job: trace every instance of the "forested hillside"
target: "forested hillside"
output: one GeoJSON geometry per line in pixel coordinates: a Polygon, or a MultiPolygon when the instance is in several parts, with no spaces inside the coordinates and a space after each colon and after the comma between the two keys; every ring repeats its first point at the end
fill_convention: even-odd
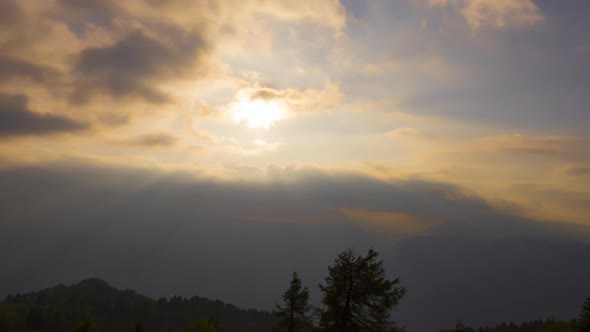
{"type": "Polygon", "coordinates": [[[154,299],[138,294],[132,290],[117,290],[101,279],[87,279],[75,285],[67,286],[61,285],[30,293],[8,296],[0,305],[0,331],[49,331],[54,332],[69,331],[79,324],[92,319],[97,321],[101,331],[117,332],[134,330],[139,326],[149,327],[149,331],[184,331],[197,320],[214,320],[220,322],[220,328],[224,331],[270,331],[276,320],[270,313],[253,310],[245,310],[229,304],[198,297],[186,298],[178,297],[154,299]]]}

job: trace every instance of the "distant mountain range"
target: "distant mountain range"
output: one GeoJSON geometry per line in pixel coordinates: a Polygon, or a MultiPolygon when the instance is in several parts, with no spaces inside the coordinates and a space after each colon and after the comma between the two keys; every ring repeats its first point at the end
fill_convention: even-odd
{"type": "MultiPolygon", "coordinates": [[[[305,285],[309,286],[314,304],[319,304],[320,296],[317,287],[338,252],[351,247],[360,252],[374,245],[385,261],[387,273],[392,277],[399,276],[408,293],[394,313],[394,318],[407,326],[410,332],[433,331],[454,326],[454,322],[460,318],[473,327],[506,321],[516,322],[554,316],[565,320],[576,316],[585,297],[590,296],[590,245],[573,236],[550,229],[549,224],[533,223],[527,225],[499,224],[490,230],[484,223],[470,228],[466,225],[451,225],[399,241],[388,241],[387,237],[376,238],[351,226],[242,223],[225,222],[223,226],[185,223],[190,227],[175,226],[173,241],[164,241],[170,236],[151,225],[144,225],[140,234],[119,229],[117,234],[107,234],[108,228],[95,230],[92,237],[79,242],[51,240],[51,233],[40,240],[57,243],[44,252],[21,249],[20,260],[6,259],[0,279],[0,296],[17,291],[22,292],[52,280],[71,282],[72,277],[86,275],[100,275],[117,285],[134,288],[152,297],[196,294],[229,302],[240,306],[269,310],[288,285],[289,276],[292,271],[299,271],[305,285]],[[21,266],[29,266],[25,272],[21,266]]],[[[187,309],[174,323],[177,329],[196,317],[215,315],[224,307],[222,319],[231,330],[233,322],[263,324],[267,330],[256,327],[254,331],[269,331],[272,319],[268,314],[242,311],[236,307],[197,298],[190,303],[205,303],[195,308],[207,308],[200,311],[187,309]]],[[[155,300],[139,297],[149,307],[157,308],[155,300]]],[[[131,324],[144,314],[137,314],[123,324],[131,324]]],[[[62,286],[54,289],[76,289],[81,286],[62,286]]],[[[13,251],[7,249],[2,252],[6,255],[13,251]]],[[[114,290],[106,294],[121,294],[114,290]]],[[[101,311],[102,316],[111,311],[101,311]]]]}
{"type": "Polygon", "coordinates": [[[547,318],[570,319],[576,317],[585,298],[590,296],[590,245],[582,243],[572,243],[517,236],[513,237],[491,238],[440,235],[411,238],[397,245],[386,260],[388,272],[400,276],[409,291],[394,316],[415,331],[436,331],[441,328],[452,328],[457,320],[461,320],[472,326],[492,325],[505,321],[517,322],[547,318]]]}
{"type": "MultiPolygon", "coordinates": [[[[462,320],[472,326],[492,325],[506,321],[518,322],[553,317],[567,319],[575,317],[585,297],[590,296],[590,244],[578,242],[565,242],[548,238],[478,234],[470,237],[444,232],[433,232],[431,234],[410,238],[381,249],[388,273],[392,276],[399,276],[409,292],[394,313],[394,318],[407,326],[409,331],[436,331],[454,326],[455,321],[462,320]]],[[[269,312],[241,309],[233,305],[198,297],[188,298],[177,297],[155,300],[130,290],[119,291],[100,279],[89,279],[71,286],[56,286],[36,292],[8,297],[0,306],[0,332],[8,319],[13,324],[40,326],[59,323],[58,327],[68,326],[92,316],[99,320],[111,331],[126,331],[139,321],[144,321],[151,331],[181,331],[193,320],[215,318],[220,320],[225,331],[271,331],[275,319],[269,312]]],[[[246,292],[252,284],[259,298],[277,298],[282,290],[279,286],[289,281],[281,274],[269,272],[274,262],[279,270],[284,269],[285,261],[273,259],[271,254],[264,258],[269,264],[266,275],[244,270],[242,285],[227,284],[226,296],[231,298],[231,290],[246,292]],[[260,287],[259,281],[268,278],[268,288],[260,287]],[[252,279],[259,274],[259,280],[252,279]]],[[[306,276],[322,273],[311,269],[298,269],[306,276]]],[[[315,294],[316,302],[319,297],[313,283],[307,283],[315,294]]],[[[228,275],[221,275],[221,279],[227,280],[228,275]]],[[[232,257],[222,257],[229,262],[232,257]]],[[[288,254],[283,250],[279,256],[288,254]]]]}
{"type": "Polygon", "coordinates": [[[120,332],[132,331],[139,322],[143,323],[148,331],[185,331],[186,327],[199,319],[215,319],[220,321],[222,331],[271,331],[276,319],[268,312],[241,309],[233,305],[198,297],[186,298],[182,297],[162,298],[157,300],[138,294],[132,290],[117,290],[101,279],[91,278],[69,286],[61,285],[29,293],[8,296],[0,305],[0,331],[50,331],[55,332],[68,331],[81,322],[94,318],[99,324],[101,331],[120,332]]]}

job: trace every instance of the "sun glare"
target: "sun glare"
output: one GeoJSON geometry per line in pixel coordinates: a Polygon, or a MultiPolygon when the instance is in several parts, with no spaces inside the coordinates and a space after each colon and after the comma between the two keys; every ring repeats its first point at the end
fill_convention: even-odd
{"type": "Polygon", "coordinates": [[[283,102],[276,100],[269,101],[260,99],[253,100],[247,99],[239,101],[232,105],[230,112],[236,123],[246,123],[251,128],[269,128],[272,124],[286,117],[286,107],[283,102]]]}

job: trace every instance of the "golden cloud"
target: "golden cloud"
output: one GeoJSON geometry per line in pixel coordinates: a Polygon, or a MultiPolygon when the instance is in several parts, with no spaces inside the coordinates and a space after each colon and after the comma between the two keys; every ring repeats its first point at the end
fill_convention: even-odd
{"type": "Polygon", "coordinates": [[[428,229],[441,224],[443,220],[438,220],[434,218],[420,216],[402,212],[378,211],[356,208],[343,208],[338,210],[346,217],[358,224],[359,226],[383,231],[395,232],[404,235],[421,233],[428,229]]]}
{"type": "MultiPolygon", "coordinates": [[[[82,122],[98,122],[93,127],[102,128],[129,123],[139,114],[167,110],[172,104],[178,108],[196,104],[193,96],[179,96],[177,87],[183,84],[191,85],[186,89],[195,89],[195,82],[216,75],[224,75],[223,63],[211,60],[223,39],[233,35],[238,36],[253,22],[258,22],[263,30],[270,32],[272,23],[280,21],[309,23],[339,32],[347,22],[343,5],[337,0],[322,1],[262,0],[191,1],[187,0],[153,1],[147,0],[116,1],[112,0],[83,0],[29,1],[5,0],[0,21],[0,46],[3,50],[0,59],[0,92],[9,95],[19,94],[28,99],[31,110],[37,113],[53,113],[82,122]]],[[[328,98],[320,93],[314,96],[314,90],[300,92],[304,98],[288,93],[294,108],[311,108],[312,98],[328,98]]],[[[197,104],[207,102],[199,99],[197,104]]]]}
{"type": "Polygon", "coordinates": [[[574,137],[556,136],[534,136],[517,134],[511,135],[499,135],[482,138],[472,143],[470,148],[477,153],[487,153],[517,156],[552,156],[578,152],[588,149],[588,144],[582,140],[574,137]]]}
{"type": "Polygon", "coordinates": [[[145,147],[168,147],[176,145],[179,139],[175,136],[167,133],[156,133],[152,134],[146,134],[137,136],[125,142],[126,144],[134,146],[145,147]]]}
{"type": "Polygon", "coordinates": [[[265,87],[255,86],[243,89],[243,93],[247,94],[251,100],[261,99],[264,100],[279,100],[287,104],[290,110],[298,112],[312,112],[326,110],[337,104],[343,97],[338,84],[330,81],[326,81],[322,89],[314,89],[312,88],[303,90],[290,88],[284,89],[276,89],[265,87]]]}

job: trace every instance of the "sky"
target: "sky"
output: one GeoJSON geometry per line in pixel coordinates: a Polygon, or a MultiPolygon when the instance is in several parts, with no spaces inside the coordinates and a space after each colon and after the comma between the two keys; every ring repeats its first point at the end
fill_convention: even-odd
{"type": "MultiPolygon", "coordinates": [[[[232,1],[139,1],[3,0],[0,67],[0,165],[4,168],[82,163],[110,168],[133,167],[168,172],[186,172],[215,181],[271,182],[291,177],[293,171],[313,170],[333,174],[352,173],[395,184],[409,180],[455,185],[467,195],[480,198],[508,213],[535,219],[589,224],[590,140],[589,132],[590,28],[585,17],[590,5],[584,1],[480,0],[335,1],[232,1]]],[[[400,219],[400,212],[356,207],[353,214],[364,214],[379,219],[400,219]]],[[[406,215],[408,223],[416,216],[406,215]]]]}
{"type": "Polygon", "coordinates": [[[218,297],[246,306],[268,308],[285,275],[295,268],[312,272],[302,276],[316,283],[337,251],[348,247],[365,248],[425,234],[504,234],[589,240],[590,212],[590,47],[590,2],[581,0],[133,0],[0,0],[0,258],[10,262],[10,273],[1,277],[0,294],[91,276],[109,276],[109,281],[161,295],[177,292],[218,297]],[[182,269],[189,252],[207,252],[194,260],[209,268],[208,274],[193,266],[186,274],[208,286],[195,289],[190,280],[161,273],[156,264],[182,269]],[[253,287],[225,289],[239,274],[208,256],[212,250],[247,272],[253,287]],[[161,277],[158,282],[133,278],[134,267],[161,277]],[[267,280],[254,273],[259,270],[274,275],[267,280]],[[264,270],[265,258],[277,271],[264,270]],[[294,256],[287,263],[279,259],[281,254],[294,256]],[[154,261],[138,263],[147,254],[154,261]],[[48,273],[48,265],[61,267],[48,273]]]}

